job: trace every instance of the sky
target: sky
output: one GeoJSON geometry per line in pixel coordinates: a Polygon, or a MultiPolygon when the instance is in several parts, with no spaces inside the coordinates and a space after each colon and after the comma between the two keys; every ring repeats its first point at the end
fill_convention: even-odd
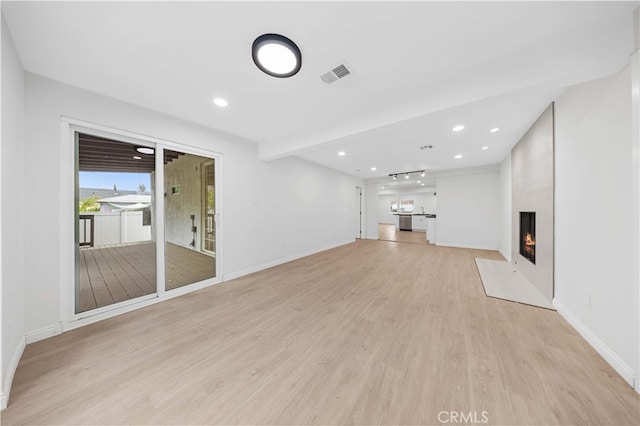
{"type": "Polygon", "coordinates": [[[147,192],[151,189],[150,177],[150,173],[131,173],[109,172],[87,172],[79,171],[79,188],[113,189],[115,183],[118,190],[137,190],[140,183],[144,184],[147,192]]]}

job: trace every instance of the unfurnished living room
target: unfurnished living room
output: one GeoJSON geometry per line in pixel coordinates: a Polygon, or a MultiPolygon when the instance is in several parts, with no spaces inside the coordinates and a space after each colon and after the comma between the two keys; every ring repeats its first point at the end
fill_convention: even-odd
{"type": "Polygon", "coordinates": [[[281,425],[435,425],[458,424],[519,425],[640,425],[640,11],[638,2],[431,2],[427,1],[289,2],[38,2],[2,1],[0,196],[1,372],[1,422],[7,425],[281,425]]]}

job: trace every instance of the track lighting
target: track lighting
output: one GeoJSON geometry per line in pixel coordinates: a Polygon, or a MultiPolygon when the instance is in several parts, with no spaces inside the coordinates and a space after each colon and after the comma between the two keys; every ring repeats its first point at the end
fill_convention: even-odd
{"type": "Polygon", "coordinates": [[[419,173],[421,177],[427,176],[426,175],[426,170],[416,170],[418,171],[413,171],[397,173],[392,173],[387,176],[391,177],[393,180],[397,180],[398,175],[404,175],[405,179],[409,179],[410,175],[413,174],[417,174],[419,173]]]}

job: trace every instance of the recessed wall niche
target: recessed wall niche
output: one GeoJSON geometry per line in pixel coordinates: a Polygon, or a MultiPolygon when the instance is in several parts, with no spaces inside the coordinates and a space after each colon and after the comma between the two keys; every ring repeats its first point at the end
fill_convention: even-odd
{"type": "Polygon", "coordinates": [[[538,290],[550,303],[553,298],[554,247],[553,243],[554,193],[554,138],[553,105],[552,103],[541,115],[513,149],[511,155],[512,191],[512,261],[516,267],[538,290]],[[530,229],[522,234],[521,224],[524,218],[526,227],[533,227],[533,234],[530,229]],[[531,215],[521,213],[536,213],[531,215]]]}

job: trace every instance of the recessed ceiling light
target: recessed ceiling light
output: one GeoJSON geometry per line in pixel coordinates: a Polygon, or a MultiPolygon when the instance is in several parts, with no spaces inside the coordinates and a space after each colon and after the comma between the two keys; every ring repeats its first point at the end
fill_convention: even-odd
{"type": "Polygon", "coordinates": [[[254,62],[259,69],[271,76],[282,78],[290,77],[296,74],[301,68],[301,54],[300,50],[294,42],[288,38],[278,34],[265,34],[255,39],[252,46],[252,57],[254,62]]]}
{"type": "Polygon", "coordinates": [[[133,159],[140,160],[143,158],[139,156],[133,156],[133,159]]]}
{"type": "Polygon", "coordinates": [[[497,128],[494,128],[490,129],[490,132],[493,133],[498,132],[500,129],[496,127],[497,128]]]}
{"type": "Polygon", "coordinates": [[[422,183],[421,186],[425,186],[425,183],[422,183]]]}
{"type": "Polygon", "coordinates": [[[457,156],[456,154],[454,158],[456,159],[459,159],[463,157],[463,155],[459,154],[457,156]]]}
{"type": "Polygon", "coordinates": [[[146,147],[139,146],[135,147],[135,150],[140,153],[150,155],[155,153],[153,152],[155,152],[153,148],[147,147],[146,147]]]}
{"type": "Polygon", "coordinates": [[[419,181],[418,179],[417,183],[421,183],[420,179],[419,181]]]}
{"type": "Polygon", "coordinates": [[[341,156],[345,156],[346,154],[346,152],[342,151],[338,152],[338,155],[341,156]]]}
{"type": "Polygon", "coordinates": [[[425,171],[422,171],[421,173],[421,177],[425,177],[426,174],[425,171]]]}
{"type": "Polygon", "coordinates": [[[381,186],[380,189],[385,189],[385,187],[383,186],[381,186]]]}
{"type": "Polygon", "coordinates": [[[485,146],[480,149],[485,150],[486,150],[490,147],[487,146],[485,146]]]}
{"type": "Polygon", "coordinates": [[[451,129],[453,130],[451,131],[457,132],[462,131],[464,129],[464,125],[457,125],[451,129]]]}
{"type": "Polygon", "coordinates": [[[397,180],[397,175],[393,175],[392,178],[393,180],[397,180]]]}
{"type": "Polygon", "coordinates": [[[405,174],[405,179],[409,179],[409,174],[407,174],[409,173],[405,174]]]}
{"type": "Polygon", "coordinates": [[[378,169],[375,167],[371,167],[370,171],[371,169],[371,171],[375,171],[378,169]]]}
{"type": "Polygon", "coordinates": [[[213,99],[213,103],[218,106],[223,108],[228,106],[228,102],[224,99],[218,97],[213,99]]]}

